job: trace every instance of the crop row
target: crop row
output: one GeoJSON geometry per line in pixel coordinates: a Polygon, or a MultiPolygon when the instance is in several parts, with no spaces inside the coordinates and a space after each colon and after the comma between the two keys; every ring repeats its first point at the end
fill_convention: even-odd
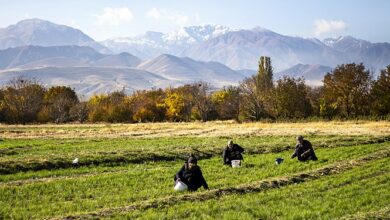
{"type": "MultiPolygon", "coordinates": [[[[167,161],[181,160],[191,153],[202,159],[210,158],[214,156],[219,156],[228,138],[216,137],[201,138],[199,137],[178,137],[172,138],[130,139],[125,138],[113,139],[6,139],[1,143],[0,152],[0,174],[11,174],[19,172],[46,170],[51,170],[72,167],[72,160],[79,157],[79,166],[116,166],[131,163],[139,164],[144,162],[167,161]]],[[[251,137],[234,139],[245,148],[247,154],[272,153],[283,152],[281,151],[292,150],[294,143],[294,137],[288,136],[273,137],[271,136],[265,136],[261,137],[251,137]]],[[[390,136],[375,137],[369,136],[308,136],[315,148],[326,148],[386,142],[390,140],[390,136]]]]}

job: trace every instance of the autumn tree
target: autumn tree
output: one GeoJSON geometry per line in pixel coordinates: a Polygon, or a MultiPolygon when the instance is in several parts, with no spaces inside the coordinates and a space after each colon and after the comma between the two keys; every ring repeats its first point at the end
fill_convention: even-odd
{"type": "Polygon", "coordinates": [[[315,116],[320,116],[321,106],[321,102],[323,95],[323,86],[317,86],[313,87],[307,86],[306,88],[307,92],[307,96],[310,101],[310,103],[312,110],[312,114],[315,116]]]}
{"type": "Polygon", "coordinates": [[[331,72],[325,75],[323,82],[324,82],[324,105],[331,107],[341,114],[341,116],[348,117],[354,117],[367,114],[369,110],[369,97],[371,81],[371,76],[369,71],[364,68],[366,67],[362,64],[349,63],[351,64],[343,64],[338,66],[331,72]]]}
{"type": "Polygon", "coordinates": [[[79,102],[70,109],[70,116],[72,120],[77,121],[81,123],[84,123],[86,120],[87,122],[89,112],[88,103],[86,102],[79,102]]]}
{"type": "Polygon", "coordinates": [[[212,94],[212,100],[216,109],[218,116],[219,119],[225,120],[230,119],[234,119],[239,122],[240,104],[240,91],[238,87],[230,86],[229,86],[221,89],[222,90],[217,91],[212,94]]]}
{"type": "Polygon", "coordinates": [[[49,88],[46,92],[44,96],[44,101],[45,105],[48,109],[50,120],[56,123],[62,123],[71,120],[70,113],[70,109],[74,106],[79,102],[76,92],[72,88],[65,86],[54,86],[49,88]]]}
{"type": "Polygon", "coordinates": [[[211,99],[211,84],[206,82],[199,82],[192,84],[190,91],[192,96],[195,109],[196,112],[202,121],[204,122],[210,119],[211,113],[213,109],[213,107],[211,99]]]}
{"type": "Polygon", "coordinates": [[[187,84],[188,85],[181,86],[175,89],[175,91],[183,97],[183,108],[181,112],[183,117],[185,121],[190,121],[192,117],[192,110],[194,106],[194,99],[193,95],[191,91],[193,90],[193,85],[187,84]]]}
{"type": "Polygon", "coordinates": [[[42,106],[43,99],[45,92],[45,88],[39,84],[37,80],[33,79],[28,79],[23,77],[19,77],[11,80],[4,90],[3,93],[3,103],[6,113],[7,122],[16,123],[26,123],[35,121],[37,117],[37,113],[41,110],[42,106]]]}
{"type": "Polygon", "coordinates": [[[108,113],[108,121],[111,122],[132,122],[132,113],[129,96],[128,98],[124,92],[125,91],[119,91],[111,93],[108,95],[108,99],[109,105],[107,115],[108,113]]]}
{"type": "Polygon", "coordinates": [[[87,105],[89,110],[88,119],[89,121],[94,122],[104,121],[108,121],[108,116],[107,114],[109,106],[108,95],[101,94],[99,95],[95,95],[91,97],[88,101],[88,105],[87,105]]]}
{"type": "Polygon", "coordinates": [[[183,94],[179,91],[175,89],[171,88],[170,88],[166,90],[166,96],[164,100],[165,105],[167,110],[166,113],[168,120],[173,121],[182,121],[186,120],[185,110],[185,98],[183,94]]]}
{"type": "Polygon", "coordinates": [[[139,122],[155,122],[162,121],[166,120],[166,107],[164,102],[165,96],[165,92],[161,89],[155,89],[147,91],[137,91],[130,97],[130,101],[132,109],[133,115],[133,120],[139,122]]]}
{"type": "Polygon", "coordinates": [[[5,122],[6,116],[6,107],[4,97],[4,93],[3,89],[0,89],[0,122],[5,122]]]}
{"type": "Polygon", "coordinates": [[[373,104],[372,113],[375,115],[389,115],[390,113],[390,65],[388,65],[386,69],[381,70],[381,72],[377,79],[373,82],[372,93],[373,104]]]}
{"type": "Polygon", "coordinates": [[[101,121],[112,122],[131,122],[133,116],[129,97],[127,97],[123,91],[118,91],[105,95],[96,95],[90,98],[88,102],[88,110],[89,114],[88,119],[93,122],[101,121]]]}
{"type": "Polygon", "coordinates": [[[303,118],[308,116],[311,114],[312,110],[310,103],[310,101],[307,96],[307,88],[305,84],[303,79],[301,78],[296,79],[285,76],[277,81],[277,85],[275,87],[276,117],[281,118],[303,118]]]}

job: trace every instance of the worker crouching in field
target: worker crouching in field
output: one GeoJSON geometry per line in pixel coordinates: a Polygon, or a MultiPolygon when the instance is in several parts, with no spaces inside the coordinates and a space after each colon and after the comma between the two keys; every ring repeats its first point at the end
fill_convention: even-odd
{"type": "Polygon", "coordinates": [[[187,185],[189,191],[195,191],[203,185],[204,189],[209,189],[206,181],[203,176],[200,168],[197,164],[197,159],[192,156],[188,158],[188,160],[174,177],[175,184],[176,183],[179,181],[187,185]]]}
{"type": "Polygon", "coordinates": [[[243,159],[242,153],[244,152],[244,149],[240,146],[238,144],[234,144],[232,140],[229,140],[226,148],[224,149],[223,154],[223,163],[226,165],[232,165],[232,161],[235,160],[240,160],[240,164],[243,159]]]}
{"type": "Polygon", "coordinates": [[[295,148],[295,150],[291,157],[291,158],[298,157],[299,162],[300,161],[304,161],[311,160],[316,161],[317,159],[317,158],[310,142],[306,140],[304,140],[303,136],[298,136],[297,139],[297,144],[295,148]]]}

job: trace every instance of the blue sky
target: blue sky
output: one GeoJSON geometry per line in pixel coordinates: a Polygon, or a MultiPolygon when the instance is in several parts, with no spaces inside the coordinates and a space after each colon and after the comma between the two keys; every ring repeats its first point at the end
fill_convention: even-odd
{"type": "Polygon", "coordinates": [[[258,26],[266,28],[281,34],[294,36],[323,38],[344,35],[349,35],[374,42],[390,42],[390,1],[386,0],[320,0],[225,0],[161,0],[157,1],[141,0],[63,0],[0,0],[0,27],[5,27],[27,18],[39,18],[51,21],[55,23],[68,25],[78,28],[96,40],[102,40],[114,37],[134,36],[149,30],[167,32],[178,29],[183,26],[206,24],[219,24],[233,28],[241,28],[248,29],[258,26]]]}

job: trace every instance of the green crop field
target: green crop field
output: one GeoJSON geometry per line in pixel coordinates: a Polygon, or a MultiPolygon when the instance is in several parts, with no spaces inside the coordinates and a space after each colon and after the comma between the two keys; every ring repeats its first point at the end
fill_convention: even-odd
{"type": "Polygon", "coordinates": [[[56,125],[34,125],[22,126],[0,125],[0,219],[138,219],[322,219],[390,219],[390,122],[372,122],[360,121],[353,122],[273,123],[247,123],[239,124],[232,122],[192,123],[124,124],[56,125]],[[190,152],[199,158],[199,164],[209,185],[209,190],[200,189],[196,192],[173,192],[173,176],[180,168],[190,152]],[[234,169],[222,165],[221,152],[230,138],[245,148],[243,167],[234,169]],[[295,136],[300,134],[311,141],[318,157],[319,161],[301,162],[289,158],[295,146],[295,136]],[[273,160],[279,157],[286,159],[282,164],[276,165],[273,160]],[[72,161],[79,157],[79,167],[72,167],[72,161]]]}

